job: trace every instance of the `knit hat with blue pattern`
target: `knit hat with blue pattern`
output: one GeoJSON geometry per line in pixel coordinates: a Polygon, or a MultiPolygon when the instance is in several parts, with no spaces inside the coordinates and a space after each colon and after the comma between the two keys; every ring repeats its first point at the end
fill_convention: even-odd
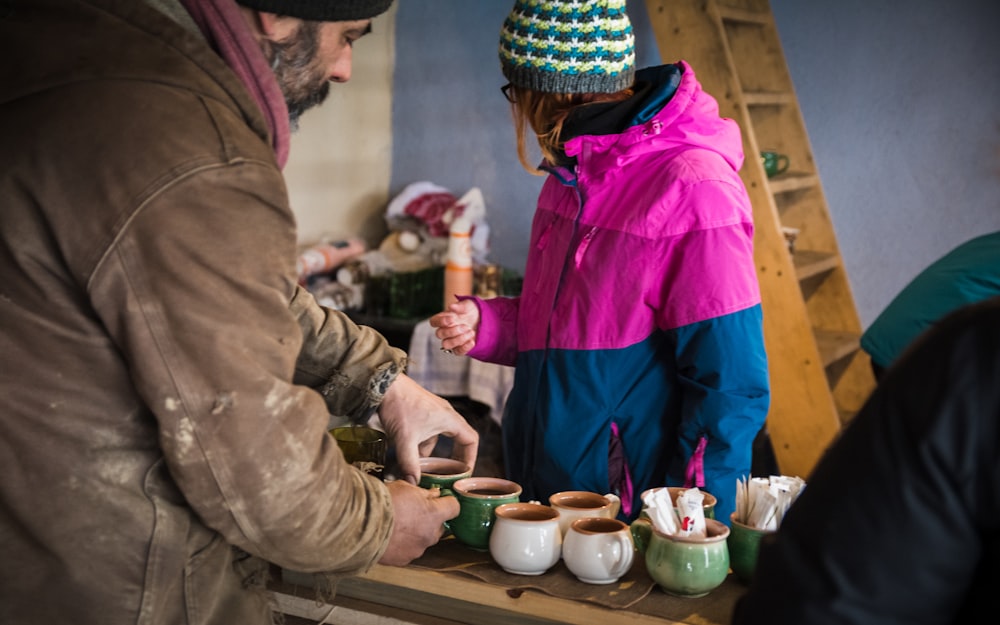
{"type": "Polygon", "coordinates": [[[517,0],[512,11],[506,19],[501,30],[499,53],[503,75],[515,86],[548,93],[612,93],[631,87],[635,72],[634,34],[625,7],[625,0],[517,0]]]}

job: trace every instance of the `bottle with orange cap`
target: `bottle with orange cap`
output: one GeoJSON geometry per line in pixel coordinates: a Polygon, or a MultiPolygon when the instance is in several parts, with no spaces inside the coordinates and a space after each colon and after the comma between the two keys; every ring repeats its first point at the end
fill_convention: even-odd
{"type": "Polygon", "coordinates": [[[448,248],[444,273],[444,295],[443,304],[445,309],[461,295],[471,295],[473,291],[473,265],[471,245],[471,232],[472,224],[468,217],[460,215],[455,217],[450,226],[448,248]]]}

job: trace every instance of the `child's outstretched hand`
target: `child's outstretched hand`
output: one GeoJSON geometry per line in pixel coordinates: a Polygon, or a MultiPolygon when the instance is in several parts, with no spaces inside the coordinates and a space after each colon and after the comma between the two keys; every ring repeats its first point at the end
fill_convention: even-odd
{"type": "Polygon", "coordinates": [[[431,317],[429,322],[432,327],[436,328],[435,335],[441,342],[441,349],[445,351],[459,355],[465,355],[475,346],[480,316],[479,308],[474,300],[468,299],[451,303],[446,310],[431,317]]]}

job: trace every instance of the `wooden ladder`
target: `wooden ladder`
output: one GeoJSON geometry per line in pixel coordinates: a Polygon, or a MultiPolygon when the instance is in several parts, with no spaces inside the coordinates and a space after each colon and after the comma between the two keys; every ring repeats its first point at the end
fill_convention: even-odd
{"type": "Polygon", "coordinates": [[[780,472],[806,478],[826,448],[875,387],[868,357],[860,350],[859,339],[862,330],[813,156],[768,0],[645,0],[662,59],[667,64],[683,59],[691,65],[704,89],[718,100],[721,114],[737,121],[741,127],[746,160],[740,173],[750,195],[755,219],[755,257],[762,295],[765,339],[769,365],[772,397],[766,427],[780,472]],[[758,155],[763,148],[788,155],[791,165],[787,172],[768,179],[758,155]],[[798,229],[793,252],[786,239],[785,228],[798,229]]]}

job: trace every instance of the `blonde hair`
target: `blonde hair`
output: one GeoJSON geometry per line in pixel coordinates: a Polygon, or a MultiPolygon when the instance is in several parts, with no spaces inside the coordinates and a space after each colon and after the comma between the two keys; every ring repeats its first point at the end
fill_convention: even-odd
{"type": "Polygon", "coordinates": [[[596,103],[622,101],[634,95],[631,88],[613,93],[593,93],[571,94],[540,92],[511,85],[508,92],[513,101],[511,107],[516,139],[517,152],[519,161],[528,172],[538,176],[546,174],[528,161],[526,139],[529,126],[533,132],[545,161],[554,164],[560,160],[559,155],[563,153],[565,142],[561,139],[564,123],[577,107],[596,103]]]}

